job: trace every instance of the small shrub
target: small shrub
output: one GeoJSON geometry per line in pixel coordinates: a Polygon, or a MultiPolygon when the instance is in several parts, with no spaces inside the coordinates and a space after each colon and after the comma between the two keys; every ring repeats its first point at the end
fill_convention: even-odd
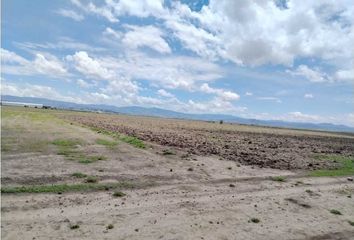
{"type": "Polygon", "coordinates": [[[80,226],[77,224],[73,224],[75,225],[71,225],[70,228],[70,229],[74,230],[72,229],[78,229],[80,226]]]}
{"type": "Polygon", "coordinates": [[[342,215],[342,214],[339,210],[333,209],[331,209],[330,212],[331,213],[335,215],[342,215]]]}
{"type": "Polygon", "coordinates": [[[348,223],[352,226],[354,226],[354,221],[352,221],[348,220],[348,223]]]}
{"type": "Polygon", "coordinates": [[[271,178],[273,181],[284,182],[286,181],[285,177],[281,176],[276,176],[271,178]]]}
{"type": "Polygon", "coordinates": [[[193,167],[192,169],[191,167],[186,170],[188,171],[193,171],[193,167]]]}
{"type": "Polygon", "coordinates": [[[97,183],[98,181],[97,177],[92,176],[88,176],[90,177],[87,177],[86,182],[89,183],[97,183]]]}
{"type": "Polygon", "coordinates": [[[251,217],[250,222],[254,223],[258,223],[261,221],[257,218],[252,218],[251,217]]]}
{"type": "Polygon", "coordinates": [[[113,229],[114,227],[114,225],[113,224],[109,224],[107,227],[107,229],[113,229]]]}
{"type": "Polygon", "coordinates": [[[165,155],[175,155],[175,153],[170,150],[166,149],[164,150],[163,150],[162,154],[165,155]]]}
{"type": "Polygon", "coordinates": [[[83,173],[79,172],[76,172],[71,175],[74,177],[79,178],[83,178],[87,177],[87,175],[83,173]]]}
{"type": "Polygon", "coordinates": [[[118,191],[119,192],[114,192],[113,195],[115,197],[122,197],[126,196],[126,194],[122,192],[118,191]]]}

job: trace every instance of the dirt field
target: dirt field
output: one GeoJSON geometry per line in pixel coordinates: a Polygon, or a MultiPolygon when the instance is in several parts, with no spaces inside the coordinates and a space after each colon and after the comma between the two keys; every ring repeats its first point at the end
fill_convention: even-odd
{"type": "Polygon", "coordinates": [[[267,128],[177,120],[167,120],[152,118],[76,112],[2,107],[2,111],[1,218],[1,239],[315,239],[354,239],[354,184],[348,176],[354,176],[354,136],[345,134],[267,128]]]}

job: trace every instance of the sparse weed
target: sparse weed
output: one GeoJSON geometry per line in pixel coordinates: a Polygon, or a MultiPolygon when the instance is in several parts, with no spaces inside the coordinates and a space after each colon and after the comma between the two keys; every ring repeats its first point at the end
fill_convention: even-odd
{"type": "Polygon", "coordinates": [[[98,182],[98,178],[93,176],[88,176],[90,177],[87,177],[85,182],[88,183],[97,183],[98,182]]]}
{"type": "Polygon", "coordinates": [[[168,149],[164,149],[166,150],[163,150],[162,154],[165,155],[175,155],[175,153],[168,149]]]}
{"type": "Polygon", "coordinates": [[[87,175],[83,173],[79,172],[76,172],[71,175],[74,177],[79,178],[83,178],[87,177],[87,175]]]}
{"type": "Polygon", "coordinates": [[[81,191],[101,191],[109,189],[126,188],[124,189],[136,187],[133,183],[127,182],[119,182],[115,183],[90,183],[74,184],[40,185],[21,186],[15,187],[1,187],[1,193],[5,194],[14,193],[57,193],[81,191]]]}
{"type": "Polygon", "coordinates": [[[114,225],[112,224],[110,224],[105,228],[109,229],[113,229],[114,227],[114,225]]]}
{"type": "Polygon", "coordinates": [[[333,209],[331,209],[330,212],[331,213],[335,215],[342,215],[342,214],[339,210],[333,209]]]}
{"type": "Polygon", "coordinates": [[[75,230],[73,229],[78,229],[80,226],[77,224],[73,224],[75,225],[70,225],[70,229],[75,230]]]}
{"type": "Polygon", "coordinates": [[[114,148],[118,143],[114,141],[110,141],[105,139],[97,139],[96,142],[96,144],[103,145],[109,148],[114,148]]]}
{"type": "Polygon", "coordinates": [[[272,179],[270,180],[281,182],[285,182],[286,180],[287,179],[283,176],[275,176],[270,178],[272,179]]]}
{"type": "Polygon", "coordinates": [[[113,195],[115,197],[122,197],[126,196],[126,194],[122,192],[118,191],[116,192],[114,192],[113,195]]]}

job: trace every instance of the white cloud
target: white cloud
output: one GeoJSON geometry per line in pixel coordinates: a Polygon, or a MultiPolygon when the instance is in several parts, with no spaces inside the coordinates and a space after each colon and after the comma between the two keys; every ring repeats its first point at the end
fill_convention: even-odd
{"type": "Polygon", "coordinates": [[[213,113],[218,113],[237,114],[243,112],[248,109],[245,107],[239,107],[235,106],[230,102],[218,97],[216,97],[209,101],[199,102],[198,102],[191,100],[188,101],[187,106],[188,109],[184,110],[187,112],[196,113],[206,113],[204,112],[213,113]]]}
{"type": "Polygon", "coordinates": [[[354,83],[354,69],[345,69],[347,70],[340,69],[342,70],[338,70],[334,75],[334,78],[339,81],[347,81],[353,83],[354,83]]]}
{"type": "Polygon", "coordinates": [[[54,78],[67,77],[68,73],[62,62],[58,60],[55,56],[47,53],[36,53],[34,60],[28,60],[20,56],[13,52],[9,51],[5,49],[1,49],[2,72],[7,74],[20,75],[36,75],[41,74],[50,76],[54,78]]]}
{"type": "Polygon", "coordinates": [[[170,98],[174,97],[174,95],[172,93],[168,92],[167,91],[163,89],[159,89],[157,92],[160,96],[170,98]]]}
{"type": "Polygon", "coordinates": [[[52,59],[48,59],[43,55],[38,53],[35,58],[33,62],[33,67],[39,72],[43,74],[52,74],[55,76],[65,75],[67,72],[65,68],[63,66],[58,60],[54,58],[52,59]]]}
{"type": "Polygon", "coordinates": [[[149,80],[150,84],[159,87],[167,89],[182,89],[190,91],[194,91],[199,82],[203,82],[212,81],[221,78],[223,74],[222,68],[215,64],[198,58],[178,56],[170,56],[150,57],[145,54],[138,52],[129,52],[121,57],[114,58],[112,57],[108,57],[100,59],[100,63],[107,68],[115,71],[118,76],[123,76],[130,79],[140,79],[149,80]]]}
{"type": "Polygon", "coordinates": [[[221,89],[213,88],[212,88],[206,83],[205,83],[201,85],[200,90],[201,91],[205,93],[214,94],[215,94],[220,98],[225,101],[230,101],[237,100],[241,97],[238,94],[233,92],[221,89]]]}
{"type": "Polygon", "coordinates": [[[94,86],[97,84],[88,83],[87,81],[80,79],[79,79],[76,81],[78,85],[82,88],[89,88],[94,86]]]}
{"type": "Polygon", "coordinates": [[[68,101],[73,102],[84,103],[80,98],[69,96],[65,96],[56,91],[54,88],[47,86],[31,84],[25,83],[27,84],[18,84],[2,82],[1,87],[1,94],[5,95],[9,95],[25,97],[32,97],[47,98],[57,100],[68,101]]]}
{"type": "Polygon", "coordinates": [[[162,53],[168,53],[172,52],[168,44],[164,39],[163,37],[164,33],[158,28],[153,26],[142,26],[140,27],[130,25],[126,27],[131,30],[124,35],[122,42],[124,45],[134,49],[136,49],[140,47],[148,47],[155,50],[156,51],[162,53]]]}
{"type": "Polygon", "coordinates": [[[115,75],[113,71],[106,68],[102,66],[100,62],[88,56],[87,52],[83,51],[78,51],[80,52],[77,52],[73,55],[68,55],[66,58],[68,61],[73,63],[76,69],[77,70],[86,76],[96,79],[104,79],[102,80],[112,79],[115,75]]]}
{"type": "Polygon", "coordinates": [[[121,32],[113,30],[112,28],[108,27],[107,27],[103,33],[103,35],[108,36],[120,41],[122,39],[122,35],[123,35],[121,32]]]}
{"type": "Polygon", "coordinates": [[[77,7],[81,9],[88,14],[94,14],[98,16],[102,17],[113,23],[119,22],[119,17],[121,16],[128,15],[140,17],[144,17],[155,16],[157,17],[162,15],[166,15],[166,10],[163,6],[163,0],[144,0],[140,1],[122,0],[118,1],[108,0],[105,1],[105,4],[98,6],[90,2],[89,4],[83,4],[80,0],[75,0],[71,2],[77,7]]]}
{"type": "Polygon", "coordinates": [[[28,60],[20,56],[15,53],[2,48],[1,49],[1,62],[4,63],[14,63],[23,65],[28,64],[28,60]]]}
{"type": "Polygon", "coordinates": [[[276,97],[257,97],[258,100],[271,101],[277,102],[278,103],[282,103],[281,99],[280,99],[276,97]]]}
{"type": "Polygon", "coordinates": [[[317,122],[322,119],[317,115],[306,114],[296,111],[298,112],[292,112],[288,113],[289,118],[287,118],[288,120],[286,121],[292,121],[309,122],[317,122]]]}
{"type": "Polygon", "coordinates": [[[305,97],[303,98],[310,99],[314,98],[313,94],[307,93],[303,96],[305,97]]]}
{"type": "Polygon", "coordinates": [[[251,92],[247,92],[246,91],[245,96],[253,96],[253,93],[251,92]]]}
{"type": "Polygon", "coordinates": [[[72,10],[66,9],[59,9],[57,12],[59,15],[70,18],[76,21],[82,21],[84,18],[84,16],[72,10]]]}
{"type": "Polygon", "coordinates": [[[332,81],[332,78],[318,69],[312,69],[310,68],[306,65],[299,65],[296,70],[292,71],[291,70],[287,70],[287,72],[293,75],[296,75],[304,77],[308,80],[312,82],[318,83],[321,82],[327,82],[332,81]]]}

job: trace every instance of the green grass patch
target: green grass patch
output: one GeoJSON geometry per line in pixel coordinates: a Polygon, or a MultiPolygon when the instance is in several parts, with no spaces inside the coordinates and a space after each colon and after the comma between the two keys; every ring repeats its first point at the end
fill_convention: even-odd
{"type": "Polygon", "coordinates": [[[76,159],[79,163],[86,164],[93,163],[97,161],[104,160],[106,160],[106,157],[100,155],[98,156],[89,156],[79,155],[76,159]]]}
{"type": "Polygon", "coordinates": [[[127,136],[116,132],[109,131],[107,130],[94,127],[91,127],[91,130],[95,131],[98,133],[104,134],[106,135],[114,138],[132,145],[138,148],[146,148],[146,146],[144,142],[136,137],[131,136],[127,136]]]}
{"type": "Polygon", "coordinates": [[[352,226],[354,226],[354,221],[352,221],[348,220],[348,223],[352,226]]]}
{"type": "Polygon", "coordinates": [[[98,182],[98,178],[93,176],[90,176],[86,178],[86,183],[97,183],[98,182]]]}
{"type": "Polygon", "coordinates": [[[71,175],[74,177],[79,178],[83,178],[87,177],[87,175],[83,173],[79,172],[76,172],[71,175]]]}
{"type": "Polygon", "coordinates": [[[97,144],[107,146],[105,147],[111,148],[115,147],[118,143],[114,141],[110,141],[105,139],[97,139],[96,142],[97,144]]]}
{"type": "Polygon", "coordinates": [[[78,145],[82,144],[82,141],[78,139],[57,139],[53,141],[52,140],[52,144],[58,146],[70,148],[74,148],[78,145]]]}
{"type": "Polygon", "coordinates": [[[331,161],[337,165],[338,166],[334,169],[325,169],[315,170],[311,172],[310,171],[310,176],[318,177],[327,176],[344,176],[353,175],[354,173],[354,157],[338,155],[316,155],[312,157],[319,160],[331,161]]]}
{"type": "Polygon", "coordinates": [[[281,182],[285,182],[286,180],[287,179],[283,176],[275,176],[270,178],[272,179],[270,180],[281,182]]]}
{"type": "Polygon", "coordinates": [[[1,187],[1,193],[5,194],[8,193],[61,193],[66,192],[89,191],[99,191],[115,189],[119,188],[121,189],[134,188],[135,186],[134,184],[127,182],[119,182],[115,183],[93,183],[71,184],[64,184],[42,185],[32,185],[28,186],[8,187],[1,187]]]}
{"type": "Polygon", "coordinates": [[[146,147],[145,143],[141,140],[135,137],[127,136],[121,136],[118,138],[122,141],[132,145],[138,148],[144,148],[142,149],[146,148],[146,147]]]}

